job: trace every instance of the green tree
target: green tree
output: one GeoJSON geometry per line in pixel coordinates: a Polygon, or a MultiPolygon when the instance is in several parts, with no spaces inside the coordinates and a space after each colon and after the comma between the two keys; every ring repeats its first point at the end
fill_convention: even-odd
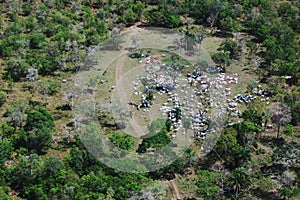
{"type": "Polygon", "coordinates": [[[81,176],[85,174],[87,174],[94,170],[99,171],[101,166],[94,156],[86,149],[80,138],[76,137],[75,139],[76,139],[75,145],[71,147],[70,153],[66,160],[66,162],[68,165],[70,167],[78,174],[81,176]]]}
{"type": "Polygon", "coordinates": [[[15,81],[19,81],[21,78],[25,77],[27,72],[29,68],[29,64],[26,61],[18,59],[12,58],[11,58],[7,61],[6,62],[6,69],[5,78],[7,79],[11,78],[15,81]]]}
{"type": "Polygon", "coordinates": [[[146,19],[149,21],[149,24],[158,26],[162,26],[168,28],[176,28],[180,26],[181,24],[181,23],[179,15],[171,11],[169,7],[168,6],[164,4],[159,4],[161,5],[151,7],[151,8],[146,11],[145,14],[146,19]],[[172,13],[171,15],[168,13],[172,13]]]}
{"type": "Polygon", "coordinates": [[[4,164],[6,160],[7,161],[10,160],[14,149],[13,146],[13,144],[10,139],[6,138],[5,138],[0,141],[0,165],[4,164]]]}
{"type": "Polygon", "coordinates": [[[22,123],[25,121],[26,117],[26,113],[29,112],[30,109],[29,102],[27,99],[18,99],[10,102],[9,103],[6,108],[6,116],[9,117],[9,125],[11,125],[14,127],[14,131],[16,131],[17,127],[23,128],[22,127],[22,123]]]}
{"type": "Polygon", "coordinates": [[[181,109],[178,107],[175,108],[176,121],[178,122],[178,119],[179,121],[182,117],[181,109]]]}
{"type": "Polygon", "coordinates": [[[300,121],[300,100],[293,102],[291,106],[292,118],[292,123],[293,125],[297,125],[300,121]]]}
{"type": "Polygon", "coordinates": [[[227,69],[225,68],[230,64],[230,60],[229,53],[227,52],[219,52],[212,55],[212,57],[213,61],[217,63],[216,64],[223,68],[223,69],[227,69]]]}
{"type": "Polygon", "coordinates": [[[275,189],[275,184],[273,183],[271,178],[260,175],[256,183],[254,184],[257,185],[257,189],[263,193],[262,195],[263,195],[273,189],[275,189]]]}
{"type": "Polygon", "coordinates": [[[43,185],[49,190],[59,187],[64,184],[67,176],[67,173],[65,169],[64,163],[59,159],[57,157],[51,156],[44,161],[43,168],[42,176],[43,178],[43,185]]]}
{"type": "Polygon", "coordinates": [[[22,6],[23,14],[26,16],[30,15],[31,13],[34,9],[30,4],[23,4],[22,6]]]}
{"type": "Polygon", "coordinates": [[[230,183],[233,188],[235,192],[235,199],[238,199],[239,192],[243,189],[246,189],[250,184],[250,178],[248,174],[246,172],[245,168],[240,167],[235,169],[231,172],[230,183]]]}
{"type": "Polygon", "coordinates": [[[278,192],[279,192],[280,197],[281,197],[285,200],[289,199],[293,194],[292,190],[288,189],[290,188],[282,187],[284,188],[280,188],[278,192]]]}
{"type": "Polygon", "coordinates": [[[240,29],[241,25],[240,21],[230,16],[226,17],[224,17],[224,18],[220,20],[220,27],[224,30],[234,32],[239,32],[241,28],[240,29]]]}
{"type": "Polygon", "coordinates": [[[27,118],[26,123],[24,127],[25,132],[26,130],[26,135],[22,135],[22,139],[24,143],[24,147],[28,148],[29,152],[31,150],[37,151],[35,152],[40,153],[43,147],[50,145],[52,141],[52,137],[50,133],[53,129],[55,126],[54,120],[52,114],[47,111],[46,108],[45,108],[41,106],[37,106],[39,107],[27,113],[27,118]]]}
{"type": "Polygon", "coordinates": [[[132,150],[133,147],[135,143],[134,139],[129,135],[123,133],[115,132],[113,134],[109,136],[110,141],[119,148],[124,149],[122,150],[128,151],[132,150]]]}
{"type": "Polygon", "coordinates": [[[4,104],[7,98],[7,93],[3,91],[0,91],[0,107],[4,104]]]}
{"type": "Polygon", "coordinates": [[[242,50],[240,46],[239,47],[238,42],[228,39],[224,40],[226,41],[223,41],[218,49],[219,50],[221,50],[225,52],[229,52],[229,57],[232,58],[237,58],[240,54],[242,50]]]}
{"type": "Polygon", "coordinates": [[[156,134],[152,132],[143,137],[143,140],[141,144],[140,144],[138,149],[137,152],[142,153],[146,152],[149,148],[159,149],[165,146],[171,142],[171,140],[167,134],[167,129],[165,125],[160,131],[156,134]]]}
{"type": "Polygon", "coordinates": [[[124,21],[125,25],[128,25],[126,26],[134,24],[134,22],[135,22],[137,18],[137,14],[136,13],[131,10],[133,9],[130,9],[126,10],[124,17],[124,21]]]}
{"type": "Polygon", "coordinates": [[[154,96],[152,91],[151,91],[147,93],[146,100],[148,100],[150,102],[154,100],[154,96]]]}
{"type": "Polygon", "coordinates": [[[172,124],[173,124],[171,120],[169,119],[167,119],[165,123],[166,128],[169,133],[171,130],[172,124]]]}
{"type": "Polygon", "coordinates": [[[242,114],[243,119],[246,121],[250,121],[254,123],[255,125],[260,126],[261,126],[262,121],[262,117],[259,115],[257,111],[251,110],[245,110],[242,114]]]}
{"type": "Polygon", "coordinates": [[[240,145],[237,140],[234,136],[228,133],[223,135],[218,139],[218,140],[215,146],[215,150],[226,163],[226,165],[230,166],[231,167],[235,167],[239,166],[245,161],[249,160],[251,156],[249,150],[240,145]]]}
{"type": "Polygon", "coordinates": [[[257,111],[250,109],[246,110],[242,113],[242,116],[244,120],[242,123],[235,124],[234,126],[238,132],[237,139],[239,143],[245,147],[246,147],[248,143],[252,140],[253,142],[253,133],[260,133],[262,129],[262,117],[259,115],[257,111]]]}
{"type": "Polygon", "coordinates": [[[39,81],[37,84],[37,89],[39,93],[46,96],[48,95],[52,96],[58,93],[61,87],[61,83],[58,82],[54,80],[48,80],[46,81],[39,81]]]}
{"type": "Polygon", "coordinates": [[[32,199],[47,200],[48,198],[47,199],[47,194],[46,194],[42,185],[32,185],[27,188],[26,189],[25,194],[24,196],[28,199],[32,199]]]}
{"type": "Polygon", "coordinates": [[[39,106],[33,110],[28,112],[27,115],[26,125],[24,126],[24,130],[27,131],[33,130],[36,129],[45,129],[49,131],[50,132],[55,126],[53,115],[44,107],[43,106],[39,106]]]}
{"type": "Polygon", "coordinates": [[[9,193],[9,189],[7,187],[1,186],[0,189],[0,199],[5,200],[13,200],[13,199],[9,193]]]}
{"type": "Polygon", "coordinates": [[[219,199],[221,196],[220,192],[220,188],[218,185],[218,179],[219,181],[217,174],[213,173],[215,172],[210,172],[206,170],[198,170],[197,173],[198,179],[197,184],[197,188],[198,186],[197,192],[202,198],[207,199],[219,199]]]}
{"type": "Polygon", "coordinates": [[[31,155],[27,158],[23,156],[20,157],[18,163],[10,168],[8,172],[9,176],[8,175],[9,179],[8,182],[11,188],[19,192],[19,196],[23,198],[26,198],[26,190],[31,187],[34,183],[38,183],[40,167],[40,163],[37,159],[37,156],[31,155]]]}
{"type": "Polygon", "coordinates": [[[38,49],[42,48],[42,47],[45,43],[45,39],[46,39],[45,35],[41,33],[31,33],[29,36],[29,47],[32,49],[38,49]]]}
{"type": "Polygon", "coordinates": [[[13,134],[15,130],[14,127],[11,126],[6,123],[3,123],[1,126],[0,135],[2,136],[0,137],[7,138],[13,134]]]}
{"type": "Polygon", "coordinates": [[[290,124],[288,124],[284,127],[287,129],[283,132],[287,135],[289,136],[293,136],[291,137],[293,138],[295,134],[294,130],[294,126],[290,124]]]}

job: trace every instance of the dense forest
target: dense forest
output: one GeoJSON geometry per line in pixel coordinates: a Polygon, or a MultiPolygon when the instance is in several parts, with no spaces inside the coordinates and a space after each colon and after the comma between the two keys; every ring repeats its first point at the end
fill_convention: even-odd
{"type": "MultiPolygon", "coordinates": [[[[6,0],[0,3],[0,75],[0,199],[6,200],[15,199],[41,200],[46,199],[103,199],[107,200],[142,199],[185,199],[300,199],[300,194],[300,44],[300,2],[296,0],[283,1],[279,0],[152,0],[79,0],[75,1],[61,0],[24,0],[20,1],[6,0]],[[222,129],[222,133],[213,149],[205,158],[197,159],[194,152],[196,148],[190,148],[172,164],[154,172],[144,173],[124,173],[108,167],[96,159],[85,147],[75,131],[73,116],[66,92],[68,84],[84,62],[91,49],[112,36],[116,29],[121,31],[138,23],[144,27],[162,27],[174,30],[188,35],[201,43],[206,38],[221,39],[220,45],[212,47],[216,51],[211,56],[215,63],[227,71],[235,67],[242,71],[251,71],[251,78],[244,88],[243,93],[251,93],[258,90],[268,99],[267,103],[261,100],[256,100],[243,104],[243,112],[237,117],[240,123],[231,123],[222,129]],[[178,195],[173,196],[172,189],[175,184],[178,195]]],[[[144,139],[138,146],[138,152],[145,152],[150,148],[158,149],[171,141],[168,134],[170,125],[168,121],[158,133],[144,139]]],[[[132,137],[120,132],[114,124],[109,124],[113,133],[108,137],[114,144],[126,151],[132,150],[137,145],[132,137]]],[[[106,124],[105,113],[99,113],[100,123],[106,124]]]]}

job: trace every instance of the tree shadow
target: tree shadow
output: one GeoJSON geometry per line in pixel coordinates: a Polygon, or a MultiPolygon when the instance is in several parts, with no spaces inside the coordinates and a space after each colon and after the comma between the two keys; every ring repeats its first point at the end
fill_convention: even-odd
{"type": "Polygon", "coordinates": [[[130,52],[131,52],[138,49],[134,48],[135,47],[127,47],[123,49],[130,52]]]}
{"type": "Polygon", "coordinates": [[[218,155],[212,151],[208,153],[204,158],[200,158],[196,164],[197,168],[200,168],[205,170],[209,170],[213,164],[217,162],[219,159],[218,160],[218,155]]]}
{"type": "Polygon", "coordinates": [[[253,37],[253,39],[252,37],[250,41],[254,43],[262,43],[263,41],[263,40],[257,37],[253,37]]]}
{"type": "Polygon", "coordinates": [[[273,164],[269,166],[262,166],[260,169],[263,175],[264,173],[265,175],[266,177],[266,174],[278,175],[282,173],[282,169],[284,169],[284,166],[281,164],[273,164]]]}
{"type": "Polygon", "coordinates": [[[109,44],[105,44],[104,46],[99,49],[99,50],[106,51],[119,51],[119,49],[120,51],[119,46],[109,44]]]}
{"type": "Polygon", "coordinates": [[[122,126],[121,128],[121,125],[115,122],[109,122],[109,120],[102,120],[98,118],[100,126],[103,127],[111,129],[113,131],[121,130],[122,126]]]}
{"type": "Polygon", "coordinates": [[[49,149],[54,149],[50,146],[45,146],[40,150],[33,150],[29,152],[30,154],[35,153],[39,155],[39,156],[46,155],[48,153],[49,149]]]}
{"type": "Polygon", "coordinates": [[[171,45],[166,48],[170,51],[175,51],[179,49],[179,47],[177,46],[171,45]]]}
{"type": "MultiPolygon", "coordinates": [[[[76,73],[80,67],[68,67],[64,69],[63,72],[68,73],[76,73]]],[[[58,75],[56,76],[60,76],[62,75],[58,75]]]]}
{"type": "Polygon", "coordinates": [[[257,189],[252,189],[251,192],[252,195],[262,199],[270,199],[275,200],[279,200],[282,198],[279,198],[275,192],[266,192],[259,188],[255,188],[257,189]]]}
{"type": "Polygon", "coordinates": [[[67,111],[68,110],[72,110],[69,104],[63,104],[65,105],[58,106],[54,109],[58,110],[67,111]]]}
{"type": "Polygon", "coordinates": [[[273,148],[275,146],[280,146],[284,145],[285,141],[281,136],[281,138],[277,138],[274,136],[275,137],[271,136],[262,136],[258,138],[258,141],[261,143],[273,148]]]}
{"type": "Polygon", "coordinates": [[[226,38],[227,39],[228,38],[232,38],[232,33],[224,31],[219,30],[215,32],[211,35],[215,37],[226,38]]]}

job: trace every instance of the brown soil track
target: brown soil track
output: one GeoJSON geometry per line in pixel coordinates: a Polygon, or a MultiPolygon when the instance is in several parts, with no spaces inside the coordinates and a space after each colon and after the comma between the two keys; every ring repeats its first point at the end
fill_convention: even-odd
{"type": "MultiPolygon", "coordinates": [[[[123,45],[123,47],[121,50],[121,52],[117,62],[115,73],[116,81],[118,84],[123,85],[127,83],[117,82],[120,81],[125,81],[120,79],[124,73],[123,69],[124,65],[124,60],[125,56],[128,52],[129,51],[124,49],[129,46],[132,33],[130,33],[132,31],[136,29],[138,29],[138,25],[141,23],[136,23],[136,24],[130,27],[126,28],[124,32],[129,32],[130,34],[128,35],[126,40],[123,45]]],[[[133,118],[131,118],[128,123],[129,123],[137,136],[141,136],[145,134],[143,130],[141,128],[138,122],[133,118]]],[[[124,98],[127,96],[124,92],[125,91],[121,90],[119,96],[121,102],[128,102],[129,99],[124,98]]]]}
{"type": "Polygon", "coordinates": [[[166,180],[166,184],[168,185],[168,188],[171,195],[172,200],[182,200],[182,198],[177,185],[176,180],[177,179],[172,179],[174,180],[166,180]]]}

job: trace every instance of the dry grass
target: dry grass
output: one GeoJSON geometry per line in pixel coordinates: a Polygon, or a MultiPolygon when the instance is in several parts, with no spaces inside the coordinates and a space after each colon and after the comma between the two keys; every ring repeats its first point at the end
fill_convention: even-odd
{"type": "Polygon", "coordinates": [[[196,176],[194,171],[190,168],[188,168],[187,171],[190,170],[184,175],[176,175],[176,180],[179,190],[183,197],[184,198],[191,198],[191,199],[195,198],[200,199],[196,194],[197,194],[197,188],[196,184],[198,180],[197,176],[196,176]]]}
{"type": "Polygon", "coordinates": [[[220,45],[225,39],[223,38],[212,37],[208,37],[204,39],[201,44],[204,49],[209,53],[207,54],[213,55],[211,54],[217,53],[217,49],[220,45]]]}

